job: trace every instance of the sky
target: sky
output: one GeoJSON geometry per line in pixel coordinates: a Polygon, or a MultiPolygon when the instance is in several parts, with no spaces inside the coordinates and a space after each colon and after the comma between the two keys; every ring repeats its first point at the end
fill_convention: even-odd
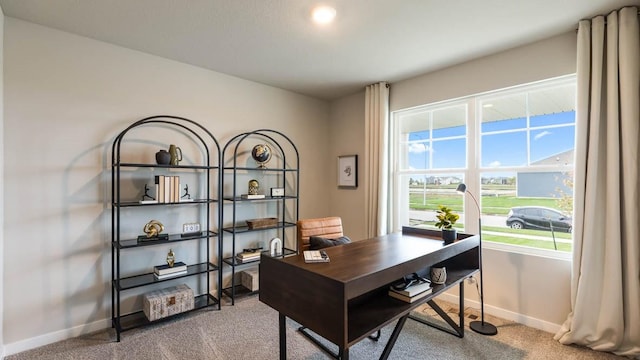
{"type": "MultiPolygon", "coordinates": [[[[530,130],[526,132],[526,118],[519,118],[483,123],[481,127],[482,134],[481,143],[481,167],[497,168],[505,166],[525,166],[529,164],[572,149],[575,145],[575,111],[535,116],[530,118],[530,130]],[[527,135],[529,138],[530,158],[527,162],[527,135]]],[[[438,129],[432,131],[433,142],[428,141],[430,135],[429,131],[412,132],[409,136],[409,168],[414,169],[425,169],[466,168],[465,158],[466,146],[465,142],[466,130],[464,126],[448,128],[438,129]]]]}

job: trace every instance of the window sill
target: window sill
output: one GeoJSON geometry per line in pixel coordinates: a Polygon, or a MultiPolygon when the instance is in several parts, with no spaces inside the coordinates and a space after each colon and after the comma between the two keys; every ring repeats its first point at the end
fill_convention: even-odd
{"type": "Polygon", "coordinates": [[[571,262],[572,260],[572,253],[570,252],[552,250],[535,248],[516,245],[507,244],[485,241],[483,241],[482,245],[483,249],[501,251],[518,254],[525,255],[544,257],[553,259],[564,260],[571,262]]]}

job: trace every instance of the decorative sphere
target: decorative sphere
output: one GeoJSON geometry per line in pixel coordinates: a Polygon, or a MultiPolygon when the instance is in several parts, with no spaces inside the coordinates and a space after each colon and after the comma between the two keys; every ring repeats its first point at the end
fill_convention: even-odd
{"type": "Polygon", "coordinates": [[[272,154],[271,155],[271,150],[268,145],[264,144],[259,144],[253,147],[251,154],[254,160],[262,167],[264,167],[264,164],[268,162],[271,158],[272,154]]]}

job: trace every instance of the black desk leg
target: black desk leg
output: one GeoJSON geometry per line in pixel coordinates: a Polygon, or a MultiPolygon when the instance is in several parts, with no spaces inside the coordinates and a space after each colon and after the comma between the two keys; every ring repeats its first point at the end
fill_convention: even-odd
{"type": "Polygon", "coordinates": [[[389,356],[392,349],[406,321],[409,316],[409,313],[399,319],[387,343],[383,352],[380,357],[380,360],[386,360],[389,356]]]}
{"type": "Polygon", "coordinates": [[[279,313],[279,333],[280,359],[282,360],[286,360],[286,316],[281,313],[279,313]]]}
{"type": "Polygon", "coordinates": [[[459,336],[460,338],[464,337],[464,309],[465,311],[464,304],[464,281],[460,283],[459,288],[459,336]]]}
{"type": "Polygon", "coordinates": [[[349,360],[349,349],[344,349],[340,348],[338,354],[337,359],[342,360],[349,360]]]}

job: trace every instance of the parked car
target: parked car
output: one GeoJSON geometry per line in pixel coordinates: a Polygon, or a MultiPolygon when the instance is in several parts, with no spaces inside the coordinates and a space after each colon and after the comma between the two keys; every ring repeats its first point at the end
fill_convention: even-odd
{"type": "Polygon", "coordinates": [[[572,226],[572,218],[557,210],[551,208],[535,206],[524,206],[522,207],[513,207],[510,211],[506,223],[508,227],[515,229],[530,229],[545,230],[549,231],[553,227],[553,231],[571,232],[572,226]]]}

